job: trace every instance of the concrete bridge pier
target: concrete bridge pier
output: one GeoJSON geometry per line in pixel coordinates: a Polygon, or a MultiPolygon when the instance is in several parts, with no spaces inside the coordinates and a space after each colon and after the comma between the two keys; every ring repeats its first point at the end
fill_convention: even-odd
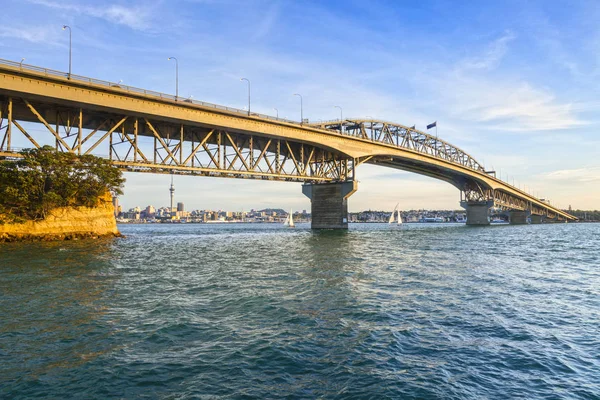
{"type": "Polygon", "coordinates": [[[530,217],[531,221],[531,224],[542,224],[543,222],[543,216],[541,215],[533,215],[533,213],[530,217]]]}
{"type": "Polygon", "coordinates": [[[312,216],[311,229],[348,229],[348,211],[347,200],[357,189],[358,181],[345,181],[347,182],[310,184],[302,185],[302,191],[311,201],[311,212],[312,216]]]}
{"type": "Polygon", "coordinates": [[[462,201],[461,206],[466,210],[467,218],[466,225],[476,225],[482,226],[490,224],[489,213],[490,208],[493,206],[493,201],[471,202],[466,201],[462,201]]]}
{"type": "Polygon", "coordinates": [[[514,210],[509,212],[509,223],[512,225],[518,225],[527,224],[527,218],[529,217],[530,213],[531,212],[527,211],[514,210]]]}

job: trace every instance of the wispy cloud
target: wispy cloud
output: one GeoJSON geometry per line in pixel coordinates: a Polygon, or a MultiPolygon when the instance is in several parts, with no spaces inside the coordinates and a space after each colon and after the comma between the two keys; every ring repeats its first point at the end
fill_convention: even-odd
{"type": "Polygon", "coordinates": [[[461,87],[460,92],[455,92],[450,96],[454,112],[463,118],[486,123],[482,128],[510,131],[538,131],[568,129],[578,127],[586,123],[576,116],[570,103],[560,103],[555,96],[549,90],[539,89],[526,82],[503,82],[461,77],[456,81],[461,87]]]}
{"type": "Polygon", "coordinates": [[[15,28],[4,26],[0,26],[0,38],[7,38],[24,40],[33,43],[53,43],[57,37],[56,29],[52,29],[47,27],[31,27],[31,26],[19,28],[15,28]]]}
{"type": "Polygon", "coordinates": [[[492,69],[497,67],[508,51],[508,46],[510,42],[516,39],[516,35],[510,31],[508,31],[501,37],[492,42],[488,47],[484,54],[464,60],[461,67],[468,69],[492,69]]]}
{"type": "Polygon", "coordinates": [[[267,36],[276,22],[278,18],[280,3],[275,2],[268,8],[259,22],[257,27],[252,36],[252,40],[259,40],[267,36]]]}
{"type": "Polygon", "coordinates": [[[458,61],[449,68],[424,72],[419,79],[420,83],[428,86],[440,107],[452,117],[468,122],[483,123],[478,128],[516,132],[521,131],[540,131],[570,129],[587,124],[576,114],[576,109],[570,102],[562,102],[550,89],[540,88],[518,76],[491,72],[509,52],[508,44],[517,37],[509,32],[491,43],[481,56],[470,57],[458,61]]]}
{"type": "Polygon", "coordinates": [[[101,6],[90,6],[64,2],[59,2],[48,0],[26,0],[34,4],[56,9],[67,11],[102,19],[115,24],[123,25],[135,30],[148,30],[151,26],[152,15],[151,11],[153,8],[151,4],[145,4],[142,6],[126,7],[118,4],[108,4],[101,6]]]}
{"type": "Polygon", "coordinates": [[[565,182],[578,183],[584,183],[595,182],[600,181],[600,167],[591,167],[587,168],[569,169],[558,170],[547,173],[542,176],[548,180],[565,182]]]}

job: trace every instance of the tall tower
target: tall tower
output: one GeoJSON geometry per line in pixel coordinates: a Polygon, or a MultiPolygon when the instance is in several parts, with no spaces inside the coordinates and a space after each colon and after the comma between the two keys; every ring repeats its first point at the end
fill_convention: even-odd
{"type": "Polygon", "coordinates": [[[173,182],[173,174],[171,174],[171,185],[169,190],[170,192],[170,210],[169,208],[171,218],[173,217],[173,213],[174,207],[173,209],[174,199],[174,194],[175,190],[173,182]]]}

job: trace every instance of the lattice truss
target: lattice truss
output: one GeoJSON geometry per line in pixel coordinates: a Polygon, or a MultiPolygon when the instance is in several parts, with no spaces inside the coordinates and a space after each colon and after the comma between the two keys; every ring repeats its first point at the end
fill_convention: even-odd
{"type": "Polygon", "coordinates": [[[468,154],[459,148],[451,144],[416,129],[398,124],[375,120],[344,120],[342,123],[338,120],[314,124],[310,125],[341,132],[343,134],[384,143],[430,155],[449,161],[451,161],[478,171],[484,171],[484,167],[468,154]]]}
{"type": "Polygon", "coordinates": [[[331,151],[308,144],[240,132],[231,132],[219,129],[153,120],[141,117],[87,111],[41,104],[35,105],[24,99],[0,99],[0,155],[14,156],[17,149],[12,146],[16,135],[21,134],[31,146],[22,147],[41,147],[50,137],[56,150],[81,154],[93,154],[105,157],[124,170],[140,172],[169,173],[223,177],[312,182],[346,181],[354,178],[354,160],[331,151]],[[35,139],[33,132],[44,131],[45,142],[35,139]]]}
{"type": "Polygon", "coordinates": [[[461,191],[461,199],[470,202],[493,202],[493,207],[501,210],[508,211],[513,210],[530,211],[531,214],[545,216],[549,218],[556,218],[560,216],[550,209],[538,205],[526,200],[510,194],[501,190],[493,190],[474,181],[467,181],[464,185],[461,191]]]}

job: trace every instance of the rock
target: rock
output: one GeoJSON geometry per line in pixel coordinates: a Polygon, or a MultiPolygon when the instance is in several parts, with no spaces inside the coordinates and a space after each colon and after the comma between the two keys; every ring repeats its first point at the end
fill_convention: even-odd
{"type": "Polygon", "coordinates": [[[29,221],[19,224],[0,224],[0,242],[25,241],[37,241],[72,240],[87,238],[97,239],[101,237],[120,237],[114,214],[114,210],[110,194],[101,199],[96,207],[73,207],[54,209],[45,220],[37,221],[29,221]]]}

